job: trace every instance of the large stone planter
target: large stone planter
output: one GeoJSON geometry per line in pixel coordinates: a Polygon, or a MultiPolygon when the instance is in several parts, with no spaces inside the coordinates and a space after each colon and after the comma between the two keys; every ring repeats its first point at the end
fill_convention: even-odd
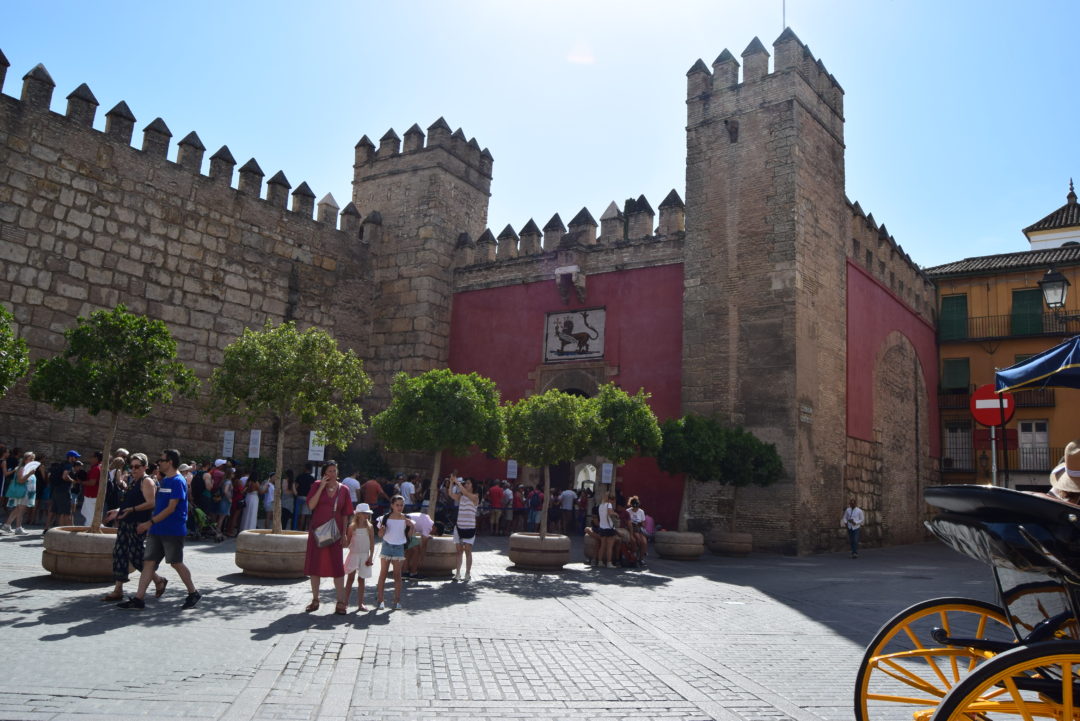
{"type": "Polygon", "coordinates": [[[307,531],[284,531],[277,535],[266,529],[244,530],[236,537],[235,564],[247,575],[266,578],[281,578],[292,579],[305,577],[304,566],[308,535],[307,531]]]}
{"type": "Polygon", "coordinates": [[[420,573],[429,576],[451,576],[457,568],[457,555],[456,546],[451,536],[431,536],[428,541],[427,547],[420,565],[420,573]]]}
{"type": "Polygon", "coordinates": [[[713,530],[708,534],[707,543],[709,550],[718,555],[733,556],[747,556],[752,550],[752,534],[748,533],[713,530]]]}
{"type": "Polygon", "coordinates": [[[654,535],[654,550],[661,558],[676,560],[697,560],[704,552],[705,548],[703,534],[695,532],[659,531],[654,535]]]}
{"type": "Polygon", "coordinates": [[[571,542],[569,537],[561,534],[547,534],[542,542],[538,533],[514,533],[509,538],[509,559],[516,566],[523,569],[545,571],[559,570],[570,561],[571,542]]]}
{"type": "Polygon", "coordinates": [[[101,533],[88,533],[88,526],[53,527],[44,534],[42,560],[42,565],[55,579],[67,581],[100,583],[113,581],[112,564],[112,554],[116,536],[116,529],[101,526],[101,533]]]}

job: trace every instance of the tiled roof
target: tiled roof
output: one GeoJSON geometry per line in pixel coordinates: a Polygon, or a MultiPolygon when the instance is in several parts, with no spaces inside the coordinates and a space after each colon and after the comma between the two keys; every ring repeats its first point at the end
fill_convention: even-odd
{"type": "Polygon", "coordinates": [[[1019,271],[1027,269],[1046,270],[1053,266],[1080,264],[1080,244],[1061,247],[1035,250],[1014,253],[974,257],[925,269],[926,273],[933,279],[956,275],[1019,271]]]}
{"type": "Polygon", "coordinates": [[[1035,223],[1023,229],[1024,234],[1034,231],[1040,231],[1067,228],[1080,226],[1080,205],[1077,201],[1077,196],[1074,191],[1072,179],[1070,180],[1069,191],[1066,204],[1052,213],[1035,223]]]}

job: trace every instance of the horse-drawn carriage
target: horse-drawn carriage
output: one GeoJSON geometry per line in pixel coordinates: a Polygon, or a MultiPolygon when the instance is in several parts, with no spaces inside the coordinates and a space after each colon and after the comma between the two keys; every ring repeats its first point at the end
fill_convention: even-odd
{"type": "MultiPolygon", "coordinates": [[[[936,721],[1018,719],[1048,719],[1080,721],[1080,538],[1080,506],[1044,496],[990,486],[958,485],[927,488],[924,499],[939,512],[926,526],[949,547],[991,566],[998,592],[998,603],[958,597],[932,599],[908,608],[884,624],[867,648],[856,679],[854,704],[856,721],[910,718],[936,721]]],[[[1050,386],[1080,388],[1080,339],[1076,338],[997,374],[997,391],[1050,386]]]]}

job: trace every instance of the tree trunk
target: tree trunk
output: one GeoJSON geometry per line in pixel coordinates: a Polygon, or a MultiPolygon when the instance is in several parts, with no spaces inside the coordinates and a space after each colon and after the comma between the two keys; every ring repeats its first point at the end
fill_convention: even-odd
{"type": "Polygon", "coordinates": [[[544,480],[543,503],[541,513],[539,533],[542,542],[546,536],[548,519],[548,512],[550,500],[550,465],[544,465],[544,480]]]}
{"type": "Polygon", "coordinates": [[[275,474],[276,482],[272,510],[272,534],[282,534],[281,513],[281,499],[284,492],[283,461],[285,437],[285,423],[279,418],[274,421],[277,428],[277,443],[275,463],[275,474]]]}
{"type": "Polygon", "coordinates": [[[110,449],[113,443],[118,423],[118,414],[113,411],[102,455],[101,468],[98,479],[97,498],[92,519],[89,519],[91,524],[89,532],[94,533],[100,533],[101,526],[104,510],[108,482],[109,468],[111,461],[110,449]]]}
{"type": "Polygon", "coordinates": [[[678,519],[678,530],[682,532],[686,531],[687,523],[687,518],[689,510],[689,501],[692,479],[689,475],[684,475],[682,496],[678,519]]]}
{"type": "Polygon", "coordinates": [[[738,486],[733,486],[729,527],[729,531],[733,533],[736,532],[736,522],[737,504],[738,486]]]}
{"type": "Polygon", "coordinates": [[[441,466],[441,462],[442,450],[435,452],[434,467],[429,492],[430,493],[428,515],[433,521],[435,517],[438,499],[439,477],[441,466]]]}

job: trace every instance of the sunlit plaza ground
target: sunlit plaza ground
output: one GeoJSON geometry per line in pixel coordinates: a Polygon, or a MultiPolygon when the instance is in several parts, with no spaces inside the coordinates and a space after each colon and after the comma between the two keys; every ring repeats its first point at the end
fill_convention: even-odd
{"type": "Polygon", "coordinates": [[[407,586],[401,611],[334,616],[331,590],[327,581],[321,610],[311,615],[302,611],[309,598],[308,582],[266,582],[241,577],[233,563],[233,542],[189,544],[186,559],[204,596],[196,609],[181,612],[182,586],[169,569],[169,589],[143,611],[124,611],[98,601],[108,587],[54,582],[42,571],[40,532],[0,539],[0,614],[5,661],[0,683],[0,719],[321,719],[780,719],[849,721],[855,674],[866,643],[889,616],[916,601],[949,594],[993,600],[990,570],[936,543],[864,551],[856,561],[841,553],[799,558],[757,554],[739,559],[707,555],[698,562],[652,561],[647,570],[594,570],[576,561],[558,575],[510,570],[503,538],[479,537],[472,581],[426,580],[407,586]]]}

